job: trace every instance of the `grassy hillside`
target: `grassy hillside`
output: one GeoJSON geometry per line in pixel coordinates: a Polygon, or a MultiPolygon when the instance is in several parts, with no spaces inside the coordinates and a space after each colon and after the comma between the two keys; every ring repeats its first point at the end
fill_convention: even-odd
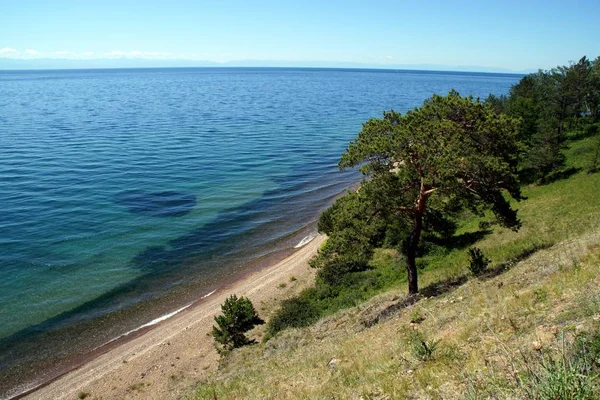
{"type": "MultiPolygon", "coordinates": [[[[399,258],[393,250],[378,249],[371,274],[389,275],[392,270],[398,271],[395,279],[389,279],[377,290],[385,292],[358,306],[337,312],[307,328],[288,330],[265,343],[237,350],[225,359],[214,376],[198,385],[188,397],[196,399],[324,399],[469,398],[531,398],[540,395],[545,387],[572,380],[584,390],[595,383],[574,373],[582,358],[594,369],[600,350],[600,322],[600,174],[587,174],[598,138],[572,139],[566,152],[568,172],[563,178],[543,186],[524,187],[526,200],[517,205],[524,227],[517,233],[501,228],[481,229],[479,218],[466,219],[459,231],[459,240],[448,248],[435,248],[419,261],[423,268],[420,279],[423,290],[420,297],[407,299],[399,258]],[[466,248],[472,245],[481,248],[492,261],[488,273],[478,279],[469,274],[466,248]],[[586,348],[584,353],[572,349],[586,348]],[[577,332],[589,332],[585,337],[577,332]]],[[[376,294],[370,292],[351,301],[376,294]]]]}

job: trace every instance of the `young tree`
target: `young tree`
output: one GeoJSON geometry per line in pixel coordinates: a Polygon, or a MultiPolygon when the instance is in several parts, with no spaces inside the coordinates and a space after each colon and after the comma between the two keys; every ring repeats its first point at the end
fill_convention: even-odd
{"type": "Polygon", "coordinates": [[[519,127],[519,138],[525,145],[530,145],[532,137],[536,134],[539,115],[540,102],[539,89],[539,74],[531,74],[524,77],[515,85],[511,87],[506,103],[505,109],[503,112],[511,116],[521,118],[521,123],[519,127]]]}
{"type": "Polygon", "coordinates": [[[598,122],[600,119],[600,55],[591,64],[591,70],[589,76],[589,83],[588,81],[589,92],[586,97],[586,106],[593,123],[594,122],[598,122]]]}
{"type": "Polygon", "coordinates": [[[444,214],[467,208],[479,213],[486,209],[492,210],[501,225],[517,230],[521,225],[516,213],[504,196],[505,192],[517,200],[521,199],[519,182],[516,173],[516,169],[521,149],[517,138],[519,126],[518,120],[495,112],[492,107],[470,97],[463,98],[454,90],[446,96],[435,95],[421,107],[402,115],[394,111],[384,112],[382,119],[371,119],[365,123],[357,138],[350,144],[339,163],[341,169],[362,164],[361,170],[370,176],[370,184],[374,186],[389,187],[395,198],[379,211],[391,218],[401,219],[410,229],[401,247],[406,259],[409,294],[418,293],[416,257],[422,233],[428,220],[443,219],[444,214]]]}
{"type": "Polygon", "coordinates": [[[230,295],[221,307],[222,315],[216,316],[215,320],[218,326],[213,326],[213,330],[212,334],[216,342],[222,345],[221,352],[226,352],[231,350],[255,342],[246,337],[244,333],[265,322],[259,317],[250,300],[244,297],[237,298],[237,295],[230,295]]]}
{"type": "Polygon", "coordinates": [[[561,91],[566,99],[568,105],[567,110],[568,121],[570,129],[574,124],[577,125],[577,121],[588,112],[588,105],[587,101],[590,93],[590,78],[592,71],[592,64],[584,55],[577,63],[573,63],[568,67],[561,68],[564,76],[561,91]]]}

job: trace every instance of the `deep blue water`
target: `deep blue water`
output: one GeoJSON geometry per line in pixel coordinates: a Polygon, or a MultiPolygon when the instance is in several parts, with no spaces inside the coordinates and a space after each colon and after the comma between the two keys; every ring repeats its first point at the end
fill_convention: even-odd
{"type": "Polygon", "coordinates": [[[19,359],[70,355],[56,344],[74,341],[89,329],[101,327],[102,334],[90,342],[96,345],[217,288],[224,277],[240,272],[248,261],[273,251],[292,247],[315,229],[308,224],[340,193],[361,179],[355,171],[339,172],[336,165],[342,152],[368,118],[380,116],[383,110],[405,111],[419,105],[434,93],[446,94],[452,87],[464,95],[505,94],[521,77],[516,75],[401,71],[231,68],[35,71],[0,72],[0,376],[19,359]],[[32,345],[44,343],[44,352],[32,345]]]}

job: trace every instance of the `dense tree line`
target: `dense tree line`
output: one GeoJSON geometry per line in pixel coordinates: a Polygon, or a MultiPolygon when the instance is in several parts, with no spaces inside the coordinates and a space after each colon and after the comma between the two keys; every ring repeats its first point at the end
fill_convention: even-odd
{"type": "Polygon", "coordinates": [[[519,83],[512,87],[508,95],[498,97],[491,95],[485,101],[492,105],[496,111],[522,119],[518,137],[526,148],[519,165],[521,180],[527,182],[544,182],[563,168],[565,159],[563,153],[567,131],[580,130],[592,135],[597,133],[600,116],[600,56],[591,62],[587,57],[582,57],[578,62],[525,76],[519,83]]]}

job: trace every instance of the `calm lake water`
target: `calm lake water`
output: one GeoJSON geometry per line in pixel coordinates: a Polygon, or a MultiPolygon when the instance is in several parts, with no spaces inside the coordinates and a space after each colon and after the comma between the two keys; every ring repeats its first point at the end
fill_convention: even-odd
{"type": "Polygon", "coordinates": [[[338,195],[362,179],[356,171],[338,172],[337,161],[350,140],[360,131],[361,123],[391,108],[403,112],[419,105],[434,93],[444,94],[454,88],[464,95],[504,94],[520,79],[520,75],[403,71],[239,68],[198,68],[184,69],[41,71],[0,71],[0,383],[0,398],[50,362],[70,359],[217,289],[224,280],[242,272],[248,262],[273,252],[292,248],[314,233],[314,223],[320,211],[338,195]]]}

